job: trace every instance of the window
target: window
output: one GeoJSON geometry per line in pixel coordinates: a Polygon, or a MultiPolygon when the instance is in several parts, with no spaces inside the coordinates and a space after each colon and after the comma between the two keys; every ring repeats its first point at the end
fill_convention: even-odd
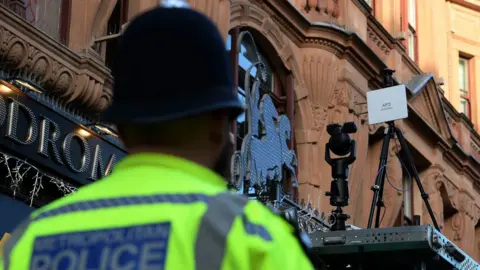
{"type": "MultiPolygon", "coordinates": [[[[293,83],[289,81],[292,77],[282,65],[280,59],[272,58],[268,57],[266,52],[273,52],[274,48],[267,41],[263,42],[255,39],[256,35],[261,33],[247,31],[241,28],[232,29],[227,39],[227,49],[230,53],[235,73],[234,81],[237,85],[237,92],[240,100],[246,103],[246,98],[251,90],[256,77],[261,75],[258,66],[252,66],[261,61],[265,66],[264,80],[260,80],[260,95],[269,94],[279,114],[286,114],[291,122],[294,117],[292,107],[294,106],[292,97],[287,98],[286,86],[291,87],[288,92],[291,96],[293,92],[293,83]],[[290,114],[286,113],[287,105],[290,109],[290,114]],[[250,88],[247,87],[246,83],[250,83],[250,88]],[[259,43],[265,46],[266,47],[260,47],[259,43]],[[250,82],[245,80],[249,78],[250,82]]],[[[236,146],[237,150],[241,150],[244,139],[248,131],[249,119],[245,113],[238,117],[235,125],[236,139],[236,146]]],[[[293,199],[296,193],[289,184],[291,180],[287,169],[284,169],[283,177],[287,177],[284,182],[284,191],[290,193],[293,199]]],[[[238,191],[255,195],[254,189],[238,191]]],[[[293,144],[293,131],[289,142],[293,144]]],[[[263,127],[259,129],[260,136],[264,131],[263,127]]]]}
{"type": "MultiPolygon", "coordinates": [[[[106,35],[111,35],[120,33],[122,26],[127,22],[128,18],[128,0],[119,0],[116,5],[108,21],[107,26],[107,31],[106,35]]],[[[112,67],[114,58],[116,54],[116,52],[118,45],[118,38],[115,38],[106,40],[105,59],[105,65],[110,68],[112,67]]]]}
{"type": "MultiPolygon", "coordinates": [[[[266,82],[262,82],[260,88],[263,93],[270,92],[270,93],[274,92],[275,86],[275,75],[270,64],[262,53],[256,47],[252,38],[248,35],[242,35],[243,37],[239,45],[237,58],[238,64],[238,96],[241,101],[245,102],[246,98],[245,89],[245,76],[248,69],[259,60],[265,64],[266,72],[266,82]]],[[[246,122],[245,124],[246,116],[244,112],[237,119],[237,128],[236,132],[237,140],[237,148],[240,148],[242,144],[243,138],[246,134],[248,132],[246,122]]],[[[250,86],[252,86],[256,75],[257,75],[257,68],[253,67],[250,71],[250,86]]],[[[227,49],[231,51],[232,43],[232,38],[230,34],[227,39],[227,49]]]]}
{"type": "Polygon", "coordinates": [[[416,51],[417,47],[416,36],[416,27],[417,29],[416,22],[416,0],[408,0],[408,53],[411,59],[416,61],[416,51]]]}
{"type": "Polygon", "coordinates": [[[408,3],[408,20],[409,26],[413,27],[414,29],[416,26],[416,0],[409,0],[408,3]]]}
{"type": "Polygon", "coordinates": [[[374,16],[375,14],[375,0],[364,0],[372,10],[371,11],[374,16]]]}
{"type": "Polygon", "coordinates": [[[12,11],[22,18],[26,19],[26,7],[27,3],[23,3],[23,1],[2,0],[0,0],[0,1],[0,5],[4,5],[4,6],[12,11]]]}
{"type": "Polygon", "coordinates": [[[413,28],[409,27],[408,32],[408,44],[407,48],[408,50],[408,54],[411,59],[415,60],[415,33],[413,28]]]}
{"type": "Polygon", "coordinates": [[[12,12],[16,14],[40,30],[44,32],[57,41],[61,42],[63,44],[67,44],[68,40],[70,21],[71,0],[42,1],[34,0],[0,0],[0,4],[7,8],[12,12]]]}
{"type": "Polygon", "coordinates": [[[407,51],[409,56],[412,60],[416,61],[418,56],[417,49],[417,29],[416,18],[417,14],[416,10],[417,0],[403,0],[403,4],[401,20],[402,20],[401,25],[403,32],[407,33],[406,42],[407,51]]]}
{"type": "Polygon", "coordinates": [[[466,116],[470,118],[471,116],[471,110],[469,82],[469,60],[465,58],[461,57],[460,56],[459,63],[459,69],[458,73],[459,79],[460,103],[460,112],[465,114],[466,116]]]}
{"type": "Polygon", "coordinates": [[[60,25],[59,34],[60,42],[65,45],[69,44],[68,43],[70,26],[71,6],[71,1],[73,0],[62,0],[61,4],[60,17],[60,25]]]}

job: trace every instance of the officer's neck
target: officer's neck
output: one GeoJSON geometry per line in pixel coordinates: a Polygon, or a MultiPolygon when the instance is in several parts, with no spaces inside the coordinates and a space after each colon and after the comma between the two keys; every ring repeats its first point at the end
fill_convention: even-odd
{"type": "Polygon", "coordinates": [[[205,149],[198,148],[196,149],[187,149],[177,148],[173,149],[165,147],[158,148],[154,147],[136,147],[128,149],[130,154],[138,154],[145,153],[160,154],[169,155],[185,159],[193,162],[205,167],[212,169],[215,165],[215,160],[212,156],[212,152],[205,149]]]}

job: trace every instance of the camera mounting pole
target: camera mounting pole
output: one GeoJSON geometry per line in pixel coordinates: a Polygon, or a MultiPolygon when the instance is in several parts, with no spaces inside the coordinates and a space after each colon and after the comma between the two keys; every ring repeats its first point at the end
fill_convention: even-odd
{"type": "MultiPolygon", "coordinates": [[[[374,193],[371,205],[367,229],[372,227],[374,213],[376,213],[375,222],[375,228],[380,227],[381,217],[381,208],[385,206],[383,199],[384,187],[385,179],[386,175],[388,154],[390,141],[394,139],[396,136],[400,143],[401,148],[404,153],[407,169],[415,180],[433,223],[435,228],[440,231],[439,227],[428,199],[429,197],[425,191],[422,184],[417,170],[415,166],[412,154],[406,141],[400,129],[396,127],[394,121],[387,122],[388,125],[383,142],[381,152],[377,176],[374,184],[371,188],[374,193]]],[[[390,69],[384,69],[384,88],[393,86],[393,78],[392,76],[395,71],[390,69]]]]}
{"type": "Polygon", "coordinates": [[[348,122],[343,125],[333,124],[327,126],[327,132],[331,137],[329,141],[326,145],[325,154],[325,160],[332,168],[332,178],[330,191],[325,193],[325,195],[330,197],[330,205],[337,207],[333,210],[330,222],[332,224],[331,231],[346,230],[345,222],[351,217],[348,215],[343,213],[343,207],[348,206],[349,202],[348,173],[348,166],[356,160],[356,142],[350,138],[349,133],[355,133],[357,130],[357,125],[353,122],[348,122]],[[330,152],[343,157],[335,158],[331,157],[330,152]]]}

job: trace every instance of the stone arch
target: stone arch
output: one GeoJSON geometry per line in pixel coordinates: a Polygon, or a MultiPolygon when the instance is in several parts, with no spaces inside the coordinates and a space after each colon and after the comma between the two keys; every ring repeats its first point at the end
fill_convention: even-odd
{"type": "MultiPolygon", "coordinates": [[[[454,215],[457,211],[457,204],[455,198],[456,198],[457,188],[445,177],[443,168],[437,165],[432,165],[423,178],[422,183],[429,197],[429,201],[432,207],[436,219],[441,229],[445,228],[445,221],[454,215]]],[[[422,203],[422,223],[427,224],[433,224],[423,200],[422,203]]]]}
{"type": "Polygon", "coordinates": [[[457,211],[455,207],[453,206],[455,205],[447,190],[447,188],[444,182],[443,181],[439,181],[438,183],[437,181],[437,189],[440,194],[440,196],[442,200],[443,208],[443,213],[442,211],[441,219],[445,220],[445,219],[454,215],[457,211]]]}
{"type": "Polygon", "coordinates": [[[295,130],[296,152],[298,160],[298,170],[297,174],[299,186],[299,197],[303,202],[312,203],[313,207],[319,210],[324,203],[320,201],[324,194],[320,194],[319,189],[312,189],[310,183],[312,178],[316,177],[316,172],[311,170],[311,164],[321,162],[323,155],[319,154],[316,148],[312,147],[319,139],[318,133],[311,129],[314,127],[313,111],[311,103],[311,97],[309,97],[307,87],[304,80],[299,60],[295,52],[295,46],[287,36],[283,33],[266,12],[251,2],[243,0],[231,0],[230,11],[230,21],[229,30],[238,27],[243,27],[255,30],[260,35],[256,36],[266,41],[271,47],[270,57],[274,54],[274,58],[280,59],[283,66],[287,71],[291,72],[294,78],[295,106],[295,130]]]}
{"type": "Polygon", "coordinates": [[[442,196],[442,201],[449,206],[456,209],[457,207],[455,200],[455,196],[458,190],[446,177],[444,174],[444,170],[441,166],[437,165],[432,165],[428,171],[422,182],[428,194],[435,193],[439,192],[444,198],[442,196]]]}
{"type": "Polygon", "coordinates": [[[269,16],[261,9],[248,1],[240,0],[232,0],[230,10],[230,29],[237,27],[247,27],[256,31],[261,34],[261,38],[265,39],[274,50],[277,56],[281,61],[284,67],[294,75],[294,87],[297,106],[296,129],[308,129],[313,126],[313,122],[310,116],[313,115],[312,108],[308,96],[308,92],[301,74],[301,69],[297,58],[294,53],[292,46],[289,40],[276,25],[269,16]]]}

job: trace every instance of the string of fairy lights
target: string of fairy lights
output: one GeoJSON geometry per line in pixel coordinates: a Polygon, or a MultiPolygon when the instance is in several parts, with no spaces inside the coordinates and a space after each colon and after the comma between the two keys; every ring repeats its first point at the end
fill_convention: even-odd
{"type": "Polygon", "coordinates": [[[30,189],[28,202],[30,206],[34,205],[35,200],[44,187],[43,184],[47,181],[55,185],[61,193],[65,196],[74,192],[78,189],[77,188],[60,178],[44,172],[40,169],[30,163],[26,160],[23,160],[5,153],[0,153],[0,166],[3,166],[7,172],[4,178],[10,181],[10,188],[15,198],[22,185],[28,177],[28,179],[34,181],[30,189]]]}

